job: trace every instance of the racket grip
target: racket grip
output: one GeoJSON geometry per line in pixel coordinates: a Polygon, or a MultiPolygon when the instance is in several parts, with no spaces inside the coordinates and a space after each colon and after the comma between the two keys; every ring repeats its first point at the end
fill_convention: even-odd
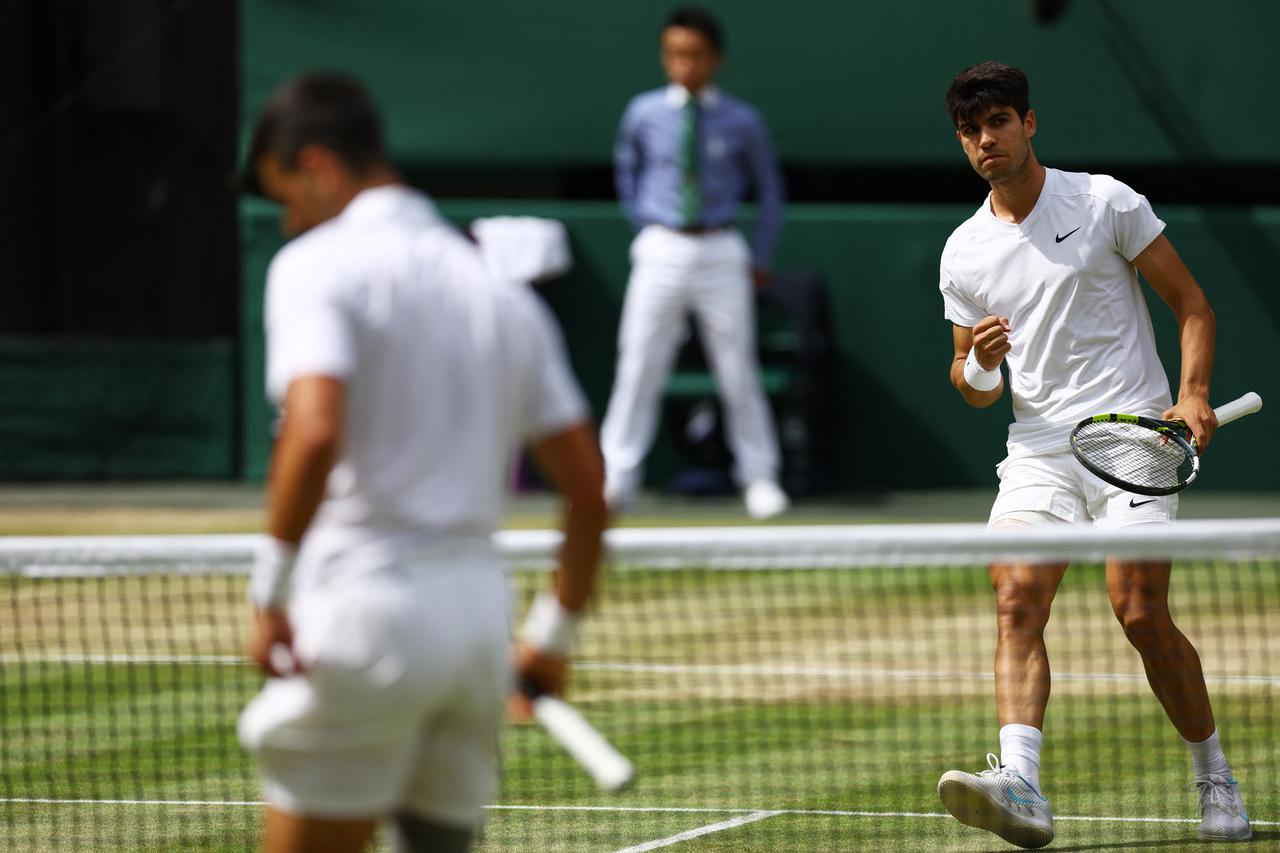
{"type": "Polygon", "coordinates": [[[529,679],[520,679],[519,690],[532,699],[534,716],[543,727],[593,779],[603,791],[616,791],[629,783],[634,776],[634,765],[620,753],[571,705],[555,697],[543,693],[529,679]]]}
{"type": "Polygon", "coordinates": [[[1214,409],[1220,427],[1260,410],[1262,406],[1261,396],[1254,392],[1249,392],[1234,400],[1214,409]]]}
{"type": "Polygon", "coordinates": [[[520,676],[517,680],[517,686],[518,692],[532,701],[544,695],[542,688],[531,679],[525,676],[520,676]]]}

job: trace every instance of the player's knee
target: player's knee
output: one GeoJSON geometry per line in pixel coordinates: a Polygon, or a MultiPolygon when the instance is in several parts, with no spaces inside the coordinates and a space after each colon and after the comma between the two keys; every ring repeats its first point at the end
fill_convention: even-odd
{"type": "Polygon", "coordinates": [[[406,812],[399,812],[393,818],[396,853],[468,853],[474,834],[473,828],[448,825],[406,812]]]}
{"type": "Polygon", "coordinates": [[[996,587],[996,600],[997,623],[1001,632],[1030,633],[1039,633],[1043,631],[1049,619],[1051,602],[1040,590],[1011,584],[996,587]]]}
{"type": "Polygon", "coordinates": [[[1139,602],[1127,603],[1116,608],[1115,613],[1129,642],[1138,650],[1159,645],[1163,640],[1172,636],[1172,622],[1167,609],[1152,604],[1139,602]]]}

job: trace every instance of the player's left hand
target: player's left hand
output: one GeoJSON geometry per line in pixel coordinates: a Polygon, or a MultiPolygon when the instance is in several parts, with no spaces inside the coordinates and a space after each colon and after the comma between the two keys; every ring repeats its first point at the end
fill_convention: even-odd
{"type": "Polygon", "coordinates": [[[1191,435],[1195,437],[1198,451],[1201,455],[1206,450],[1218,424],[1217,418],[1206,397],[1189,397],[1181,400],[1162,414],[1162,420],[1180,421],[1186,424],[1191,435]]]}
{"type": "MultiPolygon", "coordinates": [[[[568,661],[566,657],[541,651],[520,642],[516,648],[515,655],[516,685],[526,681],[533,682],[542,693],[557,696],[563,695],[568,673],[568,661]]],[[[526,721],[532,717],[532,699],[518,688],[513,691],[508,702],[508,713],[512,719],[519,722],[526,721]]]]}
{"type": "Polygon", "coordinates": [[[293,644],[293,632],[286,611],[277,609],[260,609],[255,612],[254,625],[247,643],[246,650],[255,663],[267,674],[274,677],[284,677],[302,673],[304,669],[295,652],[293,644]]]}

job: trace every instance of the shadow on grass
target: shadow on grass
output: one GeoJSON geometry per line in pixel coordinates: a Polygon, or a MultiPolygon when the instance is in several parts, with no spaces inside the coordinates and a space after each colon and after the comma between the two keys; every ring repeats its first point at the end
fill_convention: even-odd
{"type": "MultiPolygon", "coordinates": [[[[1058,853],[1069,853],[1073,851],[1133,850],[1172,848],[1183,850],[1192,849],[1220,849],[1222,842],[1212,842],[1201,839],[1192,830],[1187,837],[1140,841],[1136,840],[1079,844],[1064,846],[1051,845],[1048,849],[1058,853]]],[[[1263,831],[1255,829],[1250,843],[1257,849],[1275,848],[1274,843],[1280,840],[1280,831],[1269,830],[1263,831]]],[[[1006,846],[999,849],[1007,852],[1010,847],[1006,846]]]]}

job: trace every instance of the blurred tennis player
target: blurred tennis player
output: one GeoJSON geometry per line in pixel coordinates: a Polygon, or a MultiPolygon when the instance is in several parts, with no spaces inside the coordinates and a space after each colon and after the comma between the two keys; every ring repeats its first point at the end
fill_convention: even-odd
{"type": "Polygon", "coordinates": [[[384,154],[376,109],[360,84],[339,75],[305,75],[286,82],[264,106],[253,133],[250,162],[260,193],[282,205],[285,230],[297,236],[276,255],[267,274],[267,391],[284,409],[270,477],[267,545],[252,572],[249,594],[257,612],[249,651],[274,677],[243,712],[240,739],[260,763],[268,807],[263,848],[269,851],[358,851],[386,819],[402,851],[464,851],[495,785],[496,734],[513,680],[508,649],[508,586],[492,542],[513,449],[523,440],[568,501],[557,593],[543,593],[525,626],[522,674],[552,693],[558,689],[576,613],[584,607],[595,577],[605,514],[601,465],[582,399],[553,323],[532,293],[493,282],[475,248],[443,221],[428,198],[404,185],[384,154]]]}
{"type": "MultiPolygon", "coordinates": [[[[1172,247],[1146,199],[1112,177],[1047,169],[1038,162],[1031,141],[1037,127],[1023,71],[988,61],[959,73],[945,99],[958,138],[973,167],[991,185],[988,199],[947,241],[940,264],[940,287],[955,343],[950,379],[968,404],[985,408],[1000,398],[1005,384],[999,366],[1006,363],[1015,419],[1009,430],[1008,456],[997,468],[1001,485],[988,522],[993,527],[1087,523],[1108,527],[1170,522],[1176,515],[1177,496],[1150,498],[1127,494],[1098,480],[1075,461],[1067,443],[1071,427],[1082,418],[1102,412],[1128,412],[1184,421],[1205,449],[1217,425],[1208,397],[1214,350],[1214,315],[1201,289],[1172,247]],[[1173,404],[1135,267],[1173,311],[1181,333],[1181,381],[1177,404],[1173,404]]],[[[1041,847],[1053,838],[1053,818],[1039,781],[1042,729],[1051,682],[1043,633],[1065,565],[996,564],[990,567],[999,625],[995,675],[1001,756],[979,775],[950,771],[939,780],[939,795],[953,816],[1025,847],[1041,847]]],[[[1201,838],[1248,839],[1250,828],[1239,791],[1223,753],[1197,653],[1169,616],[1170,563],[1109,560],[1106,569],[1109,598],[1128,639],[1141,655],[1150,685],[1190,750],[1202,811],[1201,838]]]]}

